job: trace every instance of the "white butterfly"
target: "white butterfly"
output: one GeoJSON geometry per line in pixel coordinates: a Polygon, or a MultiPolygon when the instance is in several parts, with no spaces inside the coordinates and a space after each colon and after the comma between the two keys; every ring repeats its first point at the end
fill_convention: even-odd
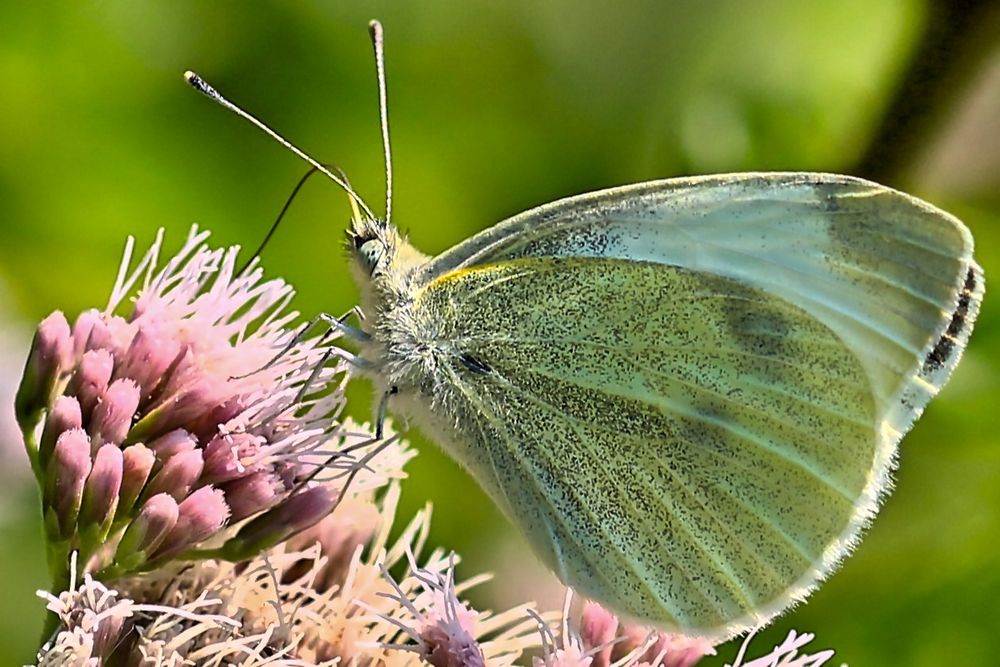
{"type": "MultiPolygon", "coordinates": [[[[810,592],[854,546],[887,489],[898,442],[944,383],[962,355],[984,291],[969,232],[956,218],[906,194],[850,176],[810,173],[749,173],[647,182],[569,198],[514,216],[432,259],[410,246],[388,219],[377,218],[338,175],[326,172],[350,193],[355,211],[350,234],[368,325],[359,333],[365,369],[379,384],[390,407],[410,417],[473,475],[564,583],[616,611],[655,625],[721,641],[765,622],[810,592]]],[[[380,27],[373,23],[389,185],[391,189],[380,27]]],[[[279,138],[318,169],[325,169],[279,138]]]]}

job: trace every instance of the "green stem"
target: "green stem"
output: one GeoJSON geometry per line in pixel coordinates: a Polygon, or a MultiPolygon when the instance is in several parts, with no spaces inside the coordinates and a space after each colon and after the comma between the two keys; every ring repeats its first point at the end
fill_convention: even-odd
{"type": "MultiPolygon", "coordinates": [[[[53,541],[47,537],[47,556],[51,580],[50,593],[57,596],[61,593],[69,590],[70,582],[70,569],[69,565],[70,547],[69,541],[53,541]]],[[[40,641],[40,646],[51,639],[58,630],[61,622],[59,618],[55,613],[48,611],[43,626],[42,635],[40,641]]]]}
{"type": "Polygon", "coordinates": [[[39,456],[39,441],[35,434],[37,433],[39,424],[42,418],[43,412],[39,411],[32,416],[26,417],[24,422],[19,422],[25,446],[33,472],[40,487],[44,490],[44,471],[41,466],[41,462],[39,456]]]}

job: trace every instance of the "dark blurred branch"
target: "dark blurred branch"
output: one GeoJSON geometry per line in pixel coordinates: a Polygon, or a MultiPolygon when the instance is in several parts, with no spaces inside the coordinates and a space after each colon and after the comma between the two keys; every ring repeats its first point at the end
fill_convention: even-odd
{"type": "Polygon", "coordinates": [[[907,169],[927,146],[954,108],[957,101],[967,90],[970,82],[979,70],[985,56],[1000,47],[1000,0],[929,0],[923,31],[915,47],[913,55],[865,151],[852,170],[855,175],[890,184],[901,179],[907,169]]]}

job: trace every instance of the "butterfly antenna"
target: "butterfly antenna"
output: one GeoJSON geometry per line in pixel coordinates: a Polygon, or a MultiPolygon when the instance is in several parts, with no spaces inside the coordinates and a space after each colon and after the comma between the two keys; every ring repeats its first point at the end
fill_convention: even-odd
{"type": "Polygon", "coordinates": [[[374,48],[378,90],[379,113],[386,173],[386,223],[391,222],[392,184],[392,169],[387,108],[387,98],[385,74],[384,48],[383,29],[381,23],[373,19],[369,24],[369,30],[374,48]]]}
{"type": "Polygon", "coordinates": [[[253,116],[228,100],[198,75],[190,70],[184,73],[185,80],[198,91],[227,109],[248,121],[315,169],[329,178],[344,190],[352,200],[352,207],[355,202],[369,217],[375,218],[370,209],[361,198],[350,186],[346,181],[338,176],[253,116]]]}
{"type": "MultiPolygon", "coordinates": [[[[249,258],[237,270],[236,275],[242,275],[261,254],[270,241],[299,192],[310,177],[318,172],[317,167],[311,167],[299,180],[293,189],[270,228],[257,248],[249,258]]],[[[333,171],[349,186],[349,181],[344,171],[332,164],[323,164],[323,166],[333,171]]],[[[350,202],[355,219],[360,219],[361,215],[354,197],[349,197],[350,202]]]]}

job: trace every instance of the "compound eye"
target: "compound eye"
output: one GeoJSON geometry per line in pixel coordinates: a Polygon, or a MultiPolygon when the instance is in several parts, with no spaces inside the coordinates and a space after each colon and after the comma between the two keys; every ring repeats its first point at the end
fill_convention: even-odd
{"type": "Polygon", "coordinates": [[[358,248],[360,260],[367,269],[370,274],[374,274],[375,270],[385,253],[385,249],[383,244],[380,240],[372,239],[362,242],[358,248]]]}

